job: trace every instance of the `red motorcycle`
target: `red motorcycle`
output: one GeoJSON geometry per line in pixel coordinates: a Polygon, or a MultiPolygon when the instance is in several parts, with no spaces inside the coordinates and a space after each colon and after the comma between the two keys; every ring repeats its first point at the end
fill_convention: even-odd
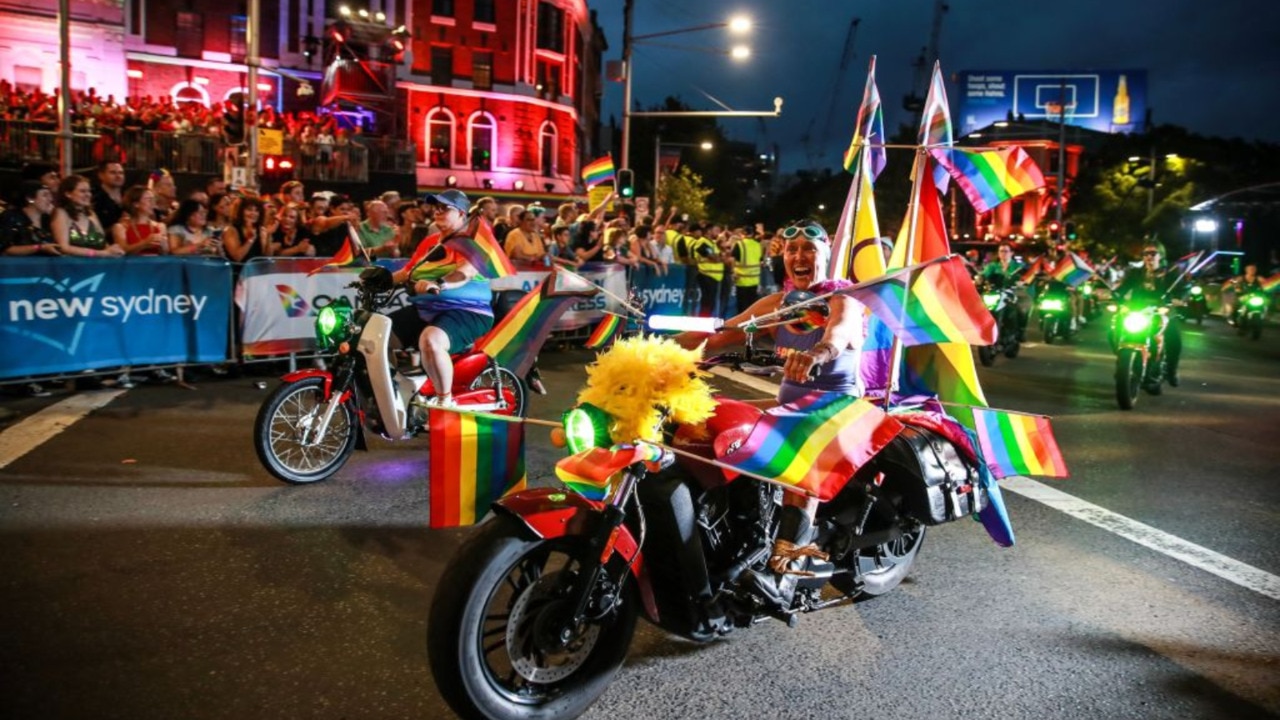
{"type": "MultiPolygon", "coordinates": [[[[561,478],[589,478],[604,484],[598,500],[568,489],[535,489],[508,496],[494,504],[495,515],[478,529],[451,560],[440,581],[428,624],[428,655],[438,689],[456,713],[465,718],[567,718],[583,713],[605,690],[624,662],[639,615],[666,631],[703,643],[771,617],[793,624],[799,615],[892,591],[910,571],[929,527],[980,512],[991,498],[972,450],[951,439],[957,436],[927,416],[883,416],[896,433],[818,510],[816,545],[831,558],[816,575],[801,578],[791,603],[784,607],[760,595],[740,579],[748,571],[765,571],[777,530],[783,492],[779,486],[711,464],[742,445],[762,417],[762,409],[740,401],[716,397],[711,417],[700,423],[672,422],[671,403],[655,398],[636,407],[660,406],[661,443],[612,444],[609,430],[625,420],[591,404],[579,404],[564,416],[569,456],[557,466],[561,478]]],[[[748,347],[745,353],[720,356],[706,363],[760,368],[777,361],[748,347]]],[[[604,376],[593,370],[589,383],[604,376]]]]}
{"type": "MultiPolygon", "coordinates": [[[[364,430],[391,440],[406,440],[427,431],[427,400],[437,392],[418,365],[415,350],[391,351],[391,320],[386,313],[404,290],[393,285],[390,271],[377,266],[363,270],[358,281],[350,285],[358,294],[354,309],[344,297],[320,310],[316,320],[316,332],[321,348],[332,353],[326,357],[326,369],[304,369],[285,375],[260,408],[254,428],[254,446],[261,463],[274,477],[289,483],[318,483],[338,472],[355,449],[366,449],[364,430]]],[[[451,356],[454,367],[453,396],[458,405],[480,412],[519,416],[526,414],[528,389],[522,379],[481,352],[474,350],[451,356]]]]}

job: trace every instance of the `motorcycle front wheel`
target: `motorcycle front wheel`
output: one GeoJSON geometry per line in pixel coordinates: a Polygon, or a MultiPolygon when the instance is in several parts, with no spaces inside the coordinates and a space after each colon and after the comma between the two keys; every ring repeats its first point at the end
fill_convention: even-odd
{"type": "Polygon", "coordinates": [[[259,460],[272,475],[285,482],[297,484],[313,483],[327,479],[343,466],[353,451],[357,440],[358,428],[355,412],[347,402],[336,409],[323,436],[314,438],[313,433],[318,429],[327,405],[322,378],[312,377],[283,384],[276,388],[260,408],[254,427],[254,444],[259,460]]]}
{"type": "Polygon", "coordinates": [[[995,346],[991,345],[978,346],[978,353],[981,364],[986,367],[990,367],[994,365],[997,354],[995,346]]]}
{"type": "Polygon", "coordinates": [[[1145,371],[1145,363],[1142,353],[1138,350],[1130,348],[1125,348],[1120,350],[1117,357],[1115,377],[1116,396],[1119,407],[1123,410],[1129,410],[1133,408],[1137,399],[1145,371]]]}
{"type": "Polygon", "coordinates": [[[463,718],[535,720],[578,716],[603,694],[624,662],[635,627],[638,610],[634,592],[625,592],[621,601],[601,619],[590,620],[577,627],[566,627],[562,621],[572,613],[570,588],[584,571],[577,559],[586,543],[586,538],[537,539],[513,518],[500,515],[484,525],[460,549],[442,575],[429,617],[427,643],[429,663],[438,689],[451,708],[463,718]]]}
{"type": "Polygon", "coordinates": [[[1057,318],[1050,318],[1042,323],[1043,334],[1044,342],[1051,345],[1058,334],[1058,322],[1057,318]]]}

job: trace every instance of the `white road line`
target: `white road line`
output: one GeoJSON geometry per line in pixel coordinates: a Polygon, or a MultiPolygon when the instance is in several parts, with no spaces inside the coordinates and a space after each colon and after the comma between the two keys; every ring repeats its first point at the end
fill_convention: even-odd
{"type": "MultiPolygon", "coordinates": [[[[1039,482],[1023,477],[1010,477],[1000,481],[1001,488],[1038,502],[1078,519],[1217,576],[1242,587],[1280,601],[1280,577],[1195,544],[1153,527],[1088,502],[1039,482]]],[[[721,367],[712,368],[713,374],[751,388],[776,395],[778,385],[763,379],[721,367]]]]}
{"type": "Polygon", "coordinates": [[[106,405],[126,391],[122,390],[98,390],[77,393],[64,400],[43,409],[0,433],[0,470],[64,430],[91,412],[106,405]]]}

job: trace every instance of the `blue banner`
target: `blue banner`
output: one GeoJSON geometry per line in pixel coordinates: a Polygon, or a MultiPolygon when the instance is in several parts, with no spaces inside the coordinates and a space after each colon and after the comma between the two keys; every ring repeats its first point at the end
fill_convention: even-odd
{"type": "Polygon", "coordinates": [[[633,269],[632,284],[638,294],[641,305],[647,315],[679,315],[696,313],[696,309],[689,310],[683,307],[685,299],[687,266],[671,263],[666,274],[660,274],[649,266],[641,265],[633,269]]]}
{"type": "Polygon", "coordinates": [[[84,259],[72,258],[5,258],[0,264],[0,312],[3,316],[0,350],[0,378],[20,378],[119,366],[221,362],[229,357],[231,266],[221,259],[173,258],[84,259]]]}

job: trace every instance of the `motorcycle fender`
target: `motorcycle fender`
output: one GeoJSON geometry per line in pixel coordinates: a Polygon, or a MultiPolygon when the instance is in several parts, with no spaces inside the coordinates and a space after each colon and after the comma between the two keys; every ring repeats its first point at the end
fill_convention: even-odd
{"type": "MultiPolygon", "coordinates": [[[[539,488],[521,492],[501,498],[493,504],[495,510],[517,519],[539,538],[548,539],[588,534],[594,521],[601,515],[604,505],[571,492],[549,488],[539,488]]],[[[629,563],[646,613],[653,622],[658,623],[659,614],[649,576],[644,567],[642,554],[630,530],[623,524],[618,530],[613,552],[629,563]]]]}
{"type": "Polygon", "coordinates": [[[488,367],[489,359],[484,353],[474,352],[462,357],[454,359],[454,394],[461,390],[466,390],[470,383],[488,367]]]}
{"type": "MultiPolygon", "coordinates": [[[[320,378],[324,380],[324,397],[326,401],[331,397],[333,377],[331,372],[315,368],[309,368],[288,373],[281,378],[283,382],[289,383],[311,378],[320,378]]],[[[356,449],[364,451],[368,449],[364,431],[364,411],[356,410],[360,420],[357,430],[356,449]]],[[[342,399],[346,402],[350,397],[350,390],[342,399]]]]}

